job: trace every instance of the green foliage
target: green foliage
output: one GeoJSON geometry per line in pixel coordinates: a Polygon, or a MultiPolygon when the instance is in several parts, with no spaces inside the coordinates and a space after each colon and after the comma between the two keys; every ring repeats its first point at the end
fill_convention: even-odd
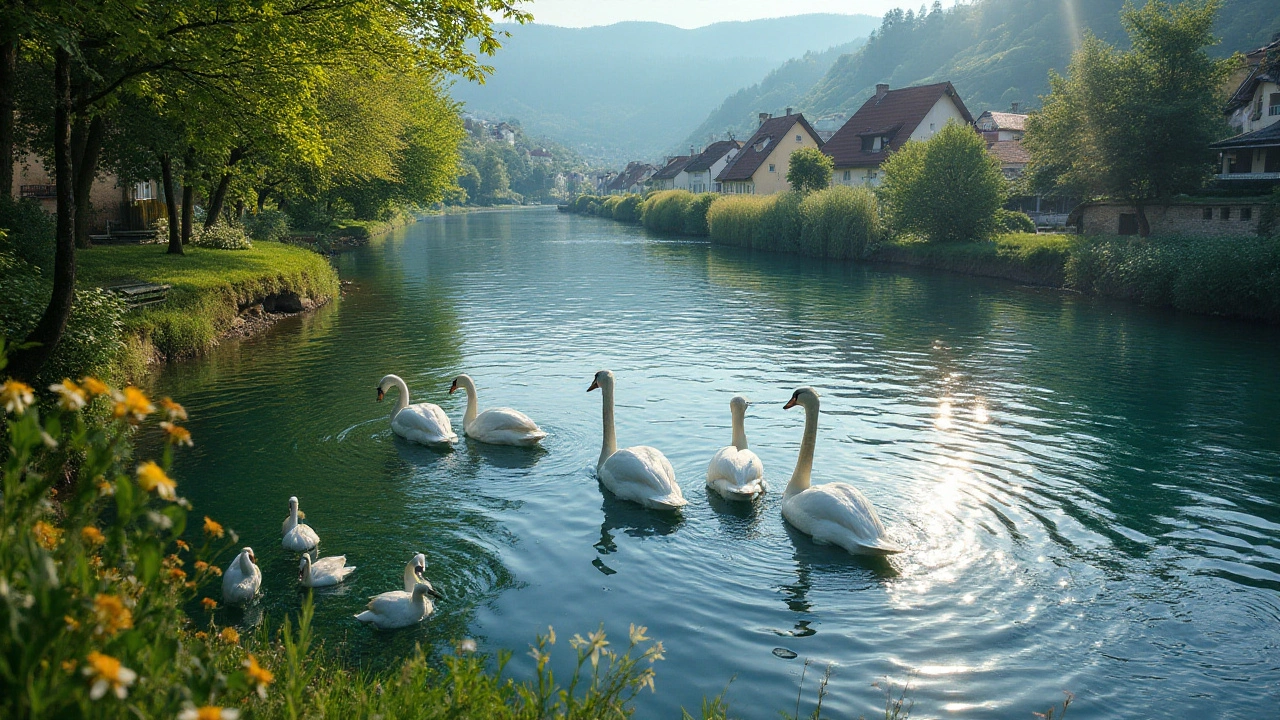
{"type": "Polygon", "coordinates": [[[694,195],[686,190],[668,190],[654,193],[645,200],[641,207],[641,221],[645,228],[653,232],[664,234],[675,234],[683,232],[685,223],[686,207],[694,201],[694,195]]]}
{"type": "Polygon", "coordinates": [[[1004,201],[1007,186],[996,159],[988,153],[982,137],[966,126],[949,121],[936,135],[924,142],[911,141],[889,157],[882,167],[883,183],[879,191],[889,223],[895,232],[919,234],[932,241],[947,242],[980,240],[988,237],[995,228],[997,213],[1004,201]]]}
{"type": "Polygon", "coordinates": [[[1234,62],[1212,59],[1205,49],[1216,43],[1211,31],[1221,0],[1186,2],[1173,6],[1157,0],[1149,0],[1141,10],[1127,5],[1121,18],[1134,48],[1122,52],[1089,33],[1073,56],[1066,77],[1052,73],[1043,111],[1030,117],[1023,143],[1032,158],[1029,167],[1032,185],[1042,191],[1080,197],[1108,196],[1128,200],[1138,208],[1140,235],[1149,233],[1143,202],[1197,189],[1213,168],[1207,145],[1222,134],[1224,126],[1221,116],[1222,88],[1234,62]]]}
{"type": "Polygon", "coordinates": [[[1064,283],[1064,269],[1078,240],[1075,235],[1010,233],[995,236],[993,240],[968,243],[932,243],[909,237],[900,237],[881,243],[869,256],[874,260],[922,266],[973,275],[1012,279],[1020,282],[1060,288],[1064,283]]]}
{"type": "Polygon", "coordinates": [[[719,196],[717,193],[708,192],[695,194],[690,202],[684,206],[684,218],[683,233],[687,235],[706,237],[709,233],[707,215],[709,209],[719,196]]]}
{"type": "Polygon", "coordinates": [[[621,222],[636,223],[640,221],[640,206],[643,201],[643,196],[636,194],[628,194],[621,197],[619,201],[613,209],[613,219],[621,222]]]}
{"type": "Polygon", "coordinates": [[[799,252],[802,224],[800,205],[803,198],[799,193],[794,191],[767,196],[767,202],[752,237],[752,248],[770,251],[799,252]]]}
{"type": "Polygon", "coordinates": [[[1012,233],[1036,233],[1037,229],[1034,221],[1027,214],[1017,211],[1013,211],[1002,208],[996,212],[995,223],[997,232],[1012,233]]]}
{"type": "Polygon", "coordinates": [[[279,242],[284,240],[289,236],[291,229],[289,215],[279,210],[268,209],[258,213],[247,216],[244,222],[245,228],[250,238],[254,240],[279,242]]]}
{"type": "Polygon", "coordinates": [[[708,209],[706,217],[710,237],[713,243],[745,248],[750,248],[757,228],[761,221],[768,203],[768,196],[744,195],[723,195],[715,200],[708,209]]]}
{"type": "Polygon", "coordinates": [[[791,153],[787,175],[787,180],[792,190],[803,195],[830,187],[834,165],[832,158],[816,148],[801,148],[791,153]]]}
{"type": "Polygon", "coordinates": [[[0,196],[0,230],[8,231],[0,239],[0,252],[6,252],[45,271],[51,271],[53,267],[55,226],[53,217],[45,212],[38,201],[26,199],[14,199],[7,196],[0,196]]]}
{"type": "Polygon", "coordinates": [[[807,255],[837,259],[861,259],[876,245],[879,232],[879,211],[874,193],[868,188],[837,185],[806,196],[800,206],[802,222],[800,252],[807,255]]]}
{"type": "Polygon", "coordinates": [[[202,228],[195,232],[191,242],[194,246],[212,249],[229,250],[247,250],[253,246],[243,228],[226,222],[219,222],[210,228],[202,228]]]}

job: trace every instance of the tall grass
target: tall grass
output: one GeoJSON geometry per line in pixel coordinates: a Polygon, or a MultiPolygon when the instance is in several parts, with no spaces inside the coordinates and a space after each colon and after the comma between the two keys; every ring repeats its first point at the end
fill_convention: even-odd
{"type": "Polygon", "coordinates": [[[870,188],[860,187],[835,186],[808,195],[802,202],[800,208],[802,220],[801,249],[802,254],[837,259],[862,259],[874,247],[878,239],[880,221],[876,198],[870,188]]]}
{"type": "Polygon", "coordinates": [[[743,195],[726,195],[714,200],[707,212],[707,220],[709,235],[713,243],[745,248],[752,248],[753,238],[769,203],[769,196],[743,195]]]}
{"type": "Polygon", "coordinates": [[[663,234],[675,234],[683,232],[685,221],[686,208],[693,202],[694,195],[686,190],[665,190],[653,194],[643,203],[641,218],[643,226],[650,231],[663,234]]]}
{"type": "Polygon", "coordinates": [[[707,192],[694,195],[692,199],[684,208],[683,233],[687,235],[706,237],[709,233],[707,216],[709,208],[720,196],[716,193],[707,192]]]}
{"type": "Polygon", "coordinates": [[[714,243],[769,251],[790,252],[820,257],[848,259],[865,257],[878,238],[879,219],[875,199],[870,190],[836,187],[805,195],[792,192],[766,196],[742,195],[723,196],[713,202],[707,214],[711,238],[714,243]]]}

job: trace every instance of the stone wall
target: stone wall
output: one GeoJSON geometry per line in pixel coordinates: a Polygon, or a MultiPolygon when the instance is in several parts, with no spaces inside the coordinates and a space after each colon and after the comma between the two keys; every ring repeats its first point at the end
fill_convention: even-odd
{"type": "MultiPolygon", "coordinates": [[[[1214,203],[1204,202],[1146,206],[1146,212],[1152,235],[1167,235],[1212,237],[1253,235],[1257,233],[1258,225],[1265,203],[1261,202],[1223,199],[1214,203]]],[[[1093,203],[1078,209],[1081,234],[1090,235],[1136,234],[1136,212],[1132,206],[1109,203],[1093,203]]]]}

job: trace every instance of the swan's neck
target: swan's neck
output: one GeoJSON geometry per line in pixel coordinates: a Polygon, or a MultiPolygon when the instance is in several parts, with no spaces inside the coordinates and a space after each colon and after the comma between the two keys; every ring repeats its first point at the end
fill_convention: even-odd
{"type": "Polygon", "coordinates": [[[407,567],[405,571],[404,578],[406,592],[414,592],[416,586],[418,581],[412,567],[407,567]]]}
{"type": "Polygon", "coordinates": [[[468,377],[459,378],[459,384],[465,390],[467,398],[467,406],[463,421],[464,427],[470,424],[476,419],[478,412],[478,402],[477,391],[473,381],[468,377]]]}
{"type": "Polygon", "coordinates": [[[409,391],[406,383],[400,377],[393,377],[393,383],[399,390],[397,403],[392,412],[393,419],[400,411],[405,409],[410,404],[409,391]]]}
{"type": "Polygon", "coordinates": [[[741,411],[734,409],[732,413],[732,444],[738,450],[744,450],[748,449],[748,443],[745,432],[745,410],[741,411]]]}
{"type": "Polygon", "coordinates": [[[248,553],[242,553],[240,556],[240,567],[241,573],[245,576],[251,576],[253,573],[253,564],[249,558],[248,553]]]}
{"type": "Polygon", "coordinates": [[[611,384],[601,385],[602,399],[603,441],[601,451],[597,465],[597,471],[608,458],[617,451],[614,417],[614,405],[613,388],[611,384]]]}
{"type": "Polygon", "coordinates": [[[312,578],[312,566],[308,561],[303,567],[303,580],[309,582],[312,578]]]}
{"type": "Polygon", "coordinates": [[[784,493],[784,497],[788,497],[810,488],[811,473],[815,448],[818,425],[818,408],[805,405],[806,418],[803,437],[796,465],[789,483],[784,493]]]}
{"type": "Polygon", "coordinates": [[[298,525],[299,520],[298,513],[298,508],[295,506],[291,506],[287,524],[289,530],[291,530],[298,525]]]}

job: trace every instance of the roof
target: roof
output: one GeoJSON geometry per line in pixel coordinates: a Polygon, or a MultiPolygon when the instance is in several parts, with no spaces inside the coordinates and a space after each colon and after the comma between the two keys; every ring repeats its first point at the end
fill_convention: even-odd
{"type": "Polygon", "coordinates": [[[552,157],[551,153],[543,149],[533,149],[529,154],[535,157],[552,157]]]}
{"type": "Polygon", "coordinates": [[[1018,139],[1017,140],[999,141],[992,143],[988,146],[988,152],[1004,165],[1013,164],[1027,165],[1030,159],[1029,154],[1018,139]]]}
{"type": "Polygon", "coordinates": [[[741,148],[742,142],[735,140],[723,140],[712,143],[701,153],[695,156],[684,169],[689,173],[706,171],[731,150],[741,148]]]}
{"type": "Polygon", "coordinates": [[[1280,120],[1266,127],[1247,133],[1241,134],[1212,144],[1208,147],[1214,149],[1230,149],[1280,146],[1280,120]]]}
{"type": "Polygon", "coordinates": [[[607,189],[612,190],[624,190],[642,182],[647,179],[646,174],[647,172],[651,174],[654,169],[653,166],[637,161],[631,161],[624,170],[607,185],[607,189]]]}
{"type": "Polygon", "coordinates": [[[750,180],[754,174],[775,149],[779,141],[790,134],[792,127],[799,123],[821,148],[823,142],[800,112],[768,119],[762,123],[756,132],[744,145],[732,162],[714,179],[719,182],[750,180]],[[769,141],[761,147],[761,141],[769,141]]]}
{"type": "Polygon", "coordinates": [[[1270,82],[1280,84],[1280,62],[1276,57],[1276,53],[1280,53],[1280,38],[1267,45],[1252,52],[1247,55],[1247,64],[1251,66],[1249,72],[1229,100],[1223,112],[1229,115],[1239,108],[1246,106],[1252,101],[1257,85],[1263,82],[1270,82]]]}
{"type": "Polygon", "coordinates": [[[676,156],[664,167],[651,177],[656,180],[673,179],[682,171],[686,169],[692,158],[689,156],[676,156]]]}
{"type": "Polygon", "coordinates": [[[990,117],[994,126],[994,130],[1004,130],[1025,131],[1025,122],[1028,116],[1025,114],[1007,112],[985,111],[977,120],[978,125],[982,124],[983,118],[990,117]]]}
{"type": "Polygon", "coordinates": [[[884,150],[877,152],[863,152],[862,137],[869,135],[886,135],[890,137],[888,153],[900,149],[939,99],[945,96],[953,100],[966,122],[972,124],[974,120],[949,81],[935,84],[891,90],[882,95],[869,98],[823,147],[823,151],[833,158],[836,167],[878,167],[889,154],[884,150]]]}

